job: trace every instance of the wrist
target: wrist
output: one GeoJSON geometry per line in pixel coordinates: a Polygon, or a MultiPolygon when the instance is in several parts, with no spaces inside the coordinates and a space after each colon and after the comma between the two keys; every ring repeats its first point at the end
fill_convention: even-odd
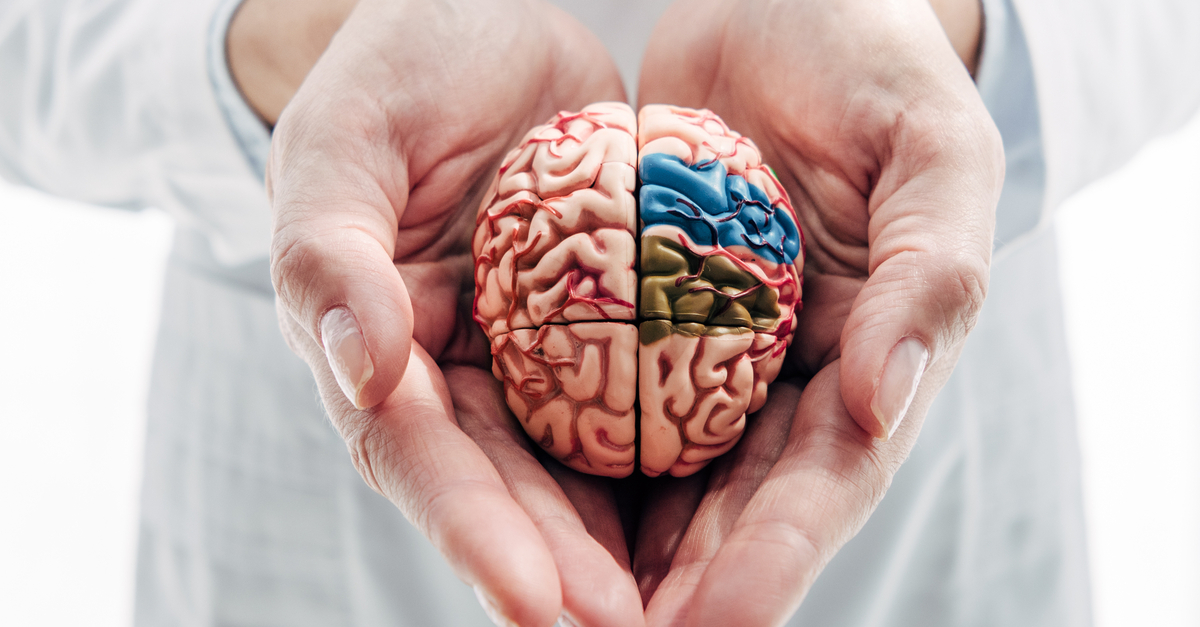
{"type": "Polygon", "coordinates": [[[983,12],[980,0],[929,0],[931,5],[954,49],[972,76],[975,76],[982,40],[983,12]]]}
{"type": "Polygon", "coordinates": [[[236,12],[229,26],[226,42],[227,59],[231,75],[249,106],[270,126],[274,126],[280,114],[355,5],[355,0],[245,0],[236,12]]]}

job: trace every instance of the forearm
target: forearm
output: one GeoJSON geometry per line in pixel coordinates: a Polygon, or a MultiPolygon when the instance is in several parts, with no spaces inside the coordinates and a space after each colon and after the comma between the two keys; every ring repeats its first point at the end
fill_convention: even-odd
{"type": "Polygon", "coordinates": [[[355,5],[357,0],[245,0],[230,23],[226,44],[230,71],[247,102],[267,124],[273,126],[285,107],[355,5]]]}

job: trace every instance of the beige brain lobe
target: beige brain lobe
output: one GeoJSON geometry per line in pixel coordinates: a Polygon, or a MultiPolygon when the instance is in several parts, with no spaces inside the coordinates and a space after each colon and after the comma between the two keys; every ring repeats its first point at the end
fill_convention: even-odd
{"type": "Polygon", "coordinates": [[[532,439],[555,458],[580,471],[616,477],[629,476],[637,464],[645,474],[686,476],[734,446],[743,432],[747,415],[762,407],[792,337],[801,292],[802,242],[790,202],[751,141],[733,132],[709,112],[662,106],[645,107],[637,119],[624,103],[598,103],[576,113],[561,113],[547,124],[531,130],[505,159],[482,204],[473,243],[476,288],[475,317],[491,340],[494,375],[503,382],[507,403],[532,439]]]}

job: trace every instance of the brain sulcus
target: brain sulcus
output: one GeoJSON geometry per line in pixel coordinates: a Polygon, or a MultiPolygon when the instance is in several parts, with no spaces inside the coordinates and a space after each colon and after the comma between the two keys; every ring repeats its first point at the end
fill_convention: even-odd
{"type": "Polygon", "coordinates": [[[712,112],[661,105],[644,106],[638,116],[624,103],[595,103],[576,113],[563,113],[531,131],[506,157],[482,204],[473,243],[476,291],[474,314],[491,341],[494,375],[503,382],[507,403],[530,437],[559,461],[582,472],[617,477],[631,475],[636,462],[647,476],[692,474],[735,445],[745,428],[746,415],[761,409],[792,338],[801,298],[803,237],[787,195],[751,141],[732,131],[712,112]]]}

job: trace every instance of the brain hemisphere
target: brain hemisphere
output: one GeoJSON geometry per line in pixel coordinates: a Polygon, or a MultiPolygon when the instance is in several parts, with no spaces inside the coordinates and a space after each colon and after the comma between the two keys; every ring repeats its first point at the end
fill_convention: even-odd
{"type": "Polygon", "coordinates": [[[531,130],[519,147],[508,154],[486,197],[484,209],[479,213],[473,246],[476,257],[476,318],[492,338],[512,330],[578,321],[603,320],[634,321],[637,279],[634,269],[636,206],[632,193],[636,184],[634,118],[628,108],[599,105],[577,114],[559,115],[553,123],[531,130]]]}
{"type": "Polygon", "coordinates": [[[637,119],[625,104],[600,102],[577,113],[562,113],[546,125],[533,129],[506,158],[481,207],[474,241],[476,294],[475,317],[492,341],[493,371],[504,384],[508,404],[531,437],[557,459],[580,471],[617,477],[629,475],[637,463],[647,475],[687,476],[736,444],[744,429],[746,415],[762,407],[792,337],[801,296],[802,236],[787,196],[752,144],[709,112],[657,105],[644,107],[637,119]]]}

